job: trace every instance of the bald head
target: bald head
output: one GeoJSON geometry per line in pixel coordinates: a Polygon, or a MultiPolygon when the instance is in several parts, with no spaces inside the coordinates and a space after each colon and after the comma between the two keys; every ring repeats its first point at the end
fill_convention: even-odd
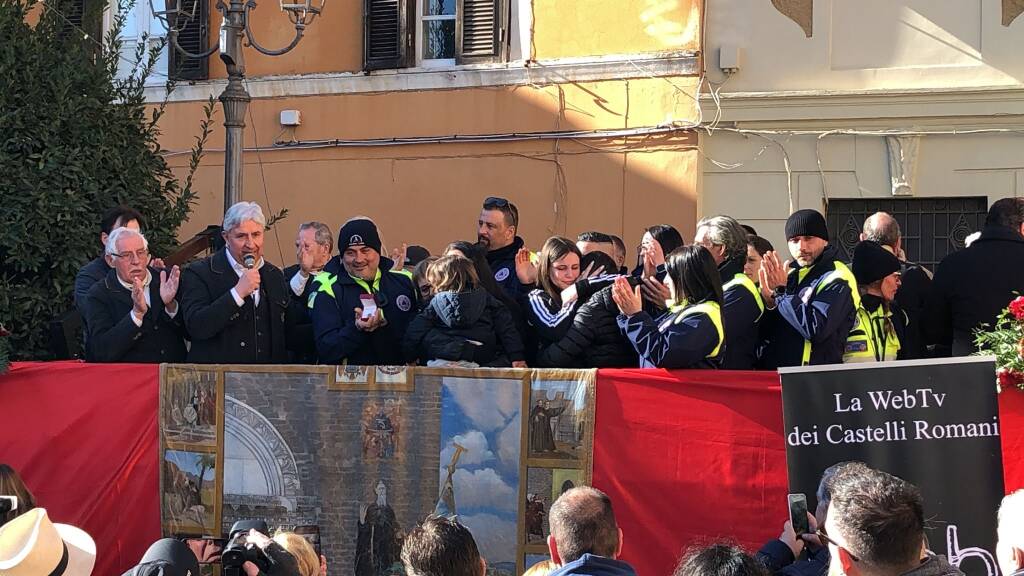
{"type": "Polygon", "coordinates": [[[614,559],[620,551],[620,533],[613,513],[611,500],[605,493],[591,487],[581,486],[569,490],[562,494],[551,507],[549,513],[550,532],[549,545],[553,558],[558,557],[560,565],[575,561],[587,553],[614,559]]]}
{"type": "Polygon", "coordinates": [[[861,241],[869,240],[891,248],[897,253],[900,249],[901,233],[899,225],[895,218],[885,212],[877,212],[865,220],[860,238],[861,241]]]}

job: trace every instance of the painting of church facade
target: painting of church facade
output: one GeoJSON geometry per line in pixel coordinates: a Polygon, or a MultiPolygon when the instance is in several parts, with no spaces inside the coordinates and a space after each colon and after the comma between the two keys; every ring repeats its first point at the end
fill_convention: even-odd
{"type": "MultiPolygon", "coordinates": [[[[417,368],[383,378],[371,367],[366,383],[355,379],[339,387],[337,367],[210,367],[222,390],[214,442],[196,438],[216,448],[198,450],[213,467],[207,474],[217,494],[212,509],[200,511],[186,496],[164,498],[164,515],[180,518],[189,507],[199,520],[185,525],[188,533],[221,536],[237,519],[265,519],[272,530],[281,529],[313,534],[328,562],[338,573],[365,576],[404,574],[398,554],[407,531],[432,514],[453,517],[471,530],[489,566],[489,575],[502,576],[522,573],[528,555],[543,552],[526,540],[527,471],[550,460],[587,483],[588,431],[571,431],[592,421],[592,371],[560,371],[550,386],[542,371],[417,368]],[[547,427],[555,452],[531,453],[528,449],[533,430],[528,420],[532,407],[540,397],[548,401],[547,427]],[[570,386],[573,375],[580,383],[570,386]]],[[[171,404],[161,411],[161,426],[176,426],[171,404]]],[[[188,446],[164,443],[166,452],[187,451],[188,446]]],[[[167,535],[180,535],[182,526],[164,524],[167,535]]],[[[552,488],[549,480],[542,497],[550,504],[552,488]]],[[[166,469],[162,475],[165,486],[174,475],[166,469]]]]}

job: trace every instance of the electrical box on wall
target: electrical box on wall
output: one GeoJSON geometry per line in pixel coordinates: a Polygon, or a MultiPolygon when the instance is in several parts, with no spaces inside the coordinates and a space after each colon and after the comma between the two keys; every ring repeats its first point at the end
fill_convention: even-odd
{"type": "Polygon", "coordinates": [[[723,44],[719,49],[719,68],[727,74],[733,74],[739,71],[741,67],[742,55],[742,49],[739,45],[723,44]]]}
{"type": "Polygon", "coordinates": [[[282,110],[280,113],[280,124],[283,126],[297,126],[301,125],[301,114],[299,110],[282,110]]]}

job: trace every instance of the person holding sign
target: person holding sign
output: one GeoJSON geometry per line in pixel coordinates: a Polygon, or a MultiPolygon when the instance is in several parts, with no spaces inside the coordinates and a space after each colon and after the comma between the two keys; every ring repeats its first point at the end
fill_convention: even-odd
{"type": "Polygon", "coordinates": [[[668,256],[665,280],[670,294],[669,309],[656,320],[642,310],[642,299],[639,286],[632,288],[627,278],[617,277],[612,288],[612,297],[620,312],[617,321],[621,332],[632,344],[639,355],[641,368],[716,368],[720,366],[725,337],[721,309],[723,295],[720,275],[710,252],[701,245],[679,247],[668,256]]]}
{"type": "Polygon", "coordinates": [[[339,232],[338,245],[340,254],[330,260],[315,278],[314,292],[308,300],[319,362],[323,364],[395,365],[404,363],[401,345],[407,327],[418,311],[418,297],[409,272],[395,269],[392,260],[381,256],[381,240],[376,224],[367,218],[355,218],[345,223],[339,232]]]}
{"type": "Polygon", "coordinates": [[[878,362],[896,360],[901,350],[901,337],[905,331],[907,323],[906,315],[894,304],[895,296],[901,284],[900,277],[901,263],[895,255],[880,244],[870,241],[862,241],[855,246],[853,257],[853,271],[858,283],[861,304],[857,309],[857,320],[847,339],[843,359],[844,363],[878,362]]]}
{"type": "Polygon", "coordinates": [[[764,360],[768,369],[790,366],[834,364],[842,362],[845,343],[855,320],[856,311],[860,304],[857,282],[852,271],[839,260],[839,251],[828,243],[829,235],[825,219],[818,211],[806,209],[793,213],[786,222],[785,230],[790,252],[795,260],[783,265],[775,252],[765,252],[759,273],[761,293],[768,309],[777,309],[779,321],[768,324],[774,325],[764,360]]]}

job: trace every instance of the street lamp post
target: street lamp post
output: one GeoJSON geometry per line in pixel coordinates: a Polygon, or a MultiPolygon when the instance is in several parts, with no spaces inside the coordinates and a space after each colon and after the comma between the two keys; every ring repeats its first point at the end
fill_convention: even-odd
{"type": "Polygon", "coordinates": [[[200,59],[209,57],[219,51],[228,73],[228,83],[219,97],[225,116],[224,125],[226,130],[224,200],[225,211],[238,201],[241,194],[243,175],[243,133],[245,126],[245,114],[251,98],[245,86],[245,69],[242,42],[243,36],[249,45],[264,55],[275,56],[282,55],[292,50],[301,41],[305,29],[322,11],[326,0],[296,0],[294,4],[281,0],[280,9],[287,13],[295,29],[295,35],[290,44],[279,50],[267,49],[259,44],[254,37],[249,23],[249,13],[257,7],[256,0],[229,0],[228,5],[222,0],[218,0],[216,7],[223,17],[218,43],[203,53],[193,54],[182,48],[177,39],[179,33],[195,16],[195,9],[201,2],[195,1],[191,12],[182,11],[181,0],[165,0],[165,10],[157,11],[150,0],[152,11],[168,32],[168,46],[186,57],[200,59]]]}

